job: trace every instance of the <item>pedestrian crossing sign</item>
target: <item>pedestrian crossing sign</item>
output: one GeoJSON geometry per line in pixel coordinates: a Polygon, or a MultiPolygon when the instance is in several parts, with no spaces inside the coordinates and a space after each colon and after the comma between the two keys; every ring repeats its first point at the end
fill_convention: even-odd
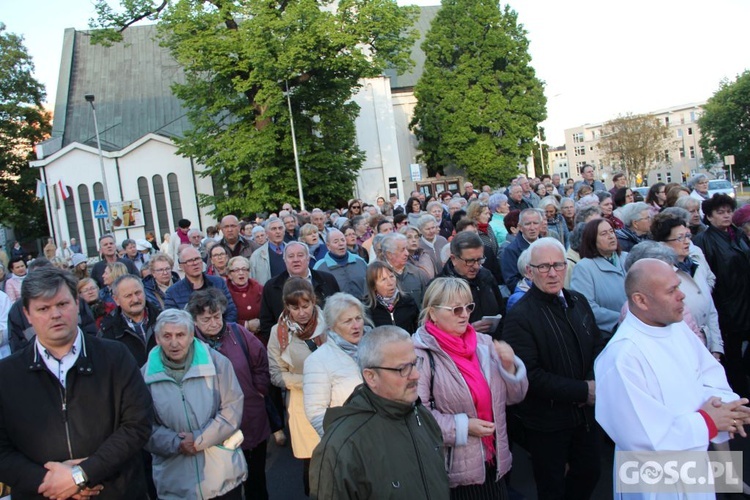
{"type": "Polygon", "coordinates": [[[93,200],[93,205],[94,217],[97,219],[108,219],[108,209],[106,200],[93,200]]]}

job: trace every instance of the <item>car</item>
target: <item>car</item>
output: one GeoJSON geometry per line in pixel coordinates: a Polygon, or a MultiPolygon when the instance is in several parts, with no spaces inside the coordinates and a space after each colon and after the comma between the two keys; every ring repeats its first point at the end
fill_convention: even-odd
{"type": "Polygon", "coordinates": [[[708,196],[711,197],[715,194],[726,194],[732,197],[732,198],[736,198],[736,192],[729,180],[721,179],[715,179],[709,180],[708,191],[708,196]]]}

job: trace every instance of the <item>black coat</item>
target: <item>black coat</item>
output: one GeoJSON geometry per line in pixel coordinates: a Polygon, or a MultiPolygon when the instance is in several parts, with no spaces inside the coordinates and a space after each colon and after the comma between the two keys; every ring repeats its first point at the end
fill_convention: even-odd
{"type": "Polygon", "coordinates": [[[544,293],[533,285],[508,313],[501,336],[514,350],[526,366],[529,383],[528,393],[524,401],[518,405],[518,411],[526,428],[548,432],[570,429],[580,425],[594,423],[593,406],[580,405],[586,402],[588,395],[588,385],[585,380],[594,380],[594,361],[604,345],[592,311],[585,297],[578,292],[563,290],[568,308],[563,308],[557,296],[544,293]]]}
{"type": "MultiPolygon", "coordinates": [[[[108,263],[103,259],[92,266],[91,274],[91,278],[95,280],[100,289],[104,288],[103,275],[105,269],[108,263]]],[[[124,258],[117,258],[117,261],[125,265],[128,271],[128,273],[136,276],[141,277],[141,274],[135,266],[132,260],[124,258]]]]}
{"type": "MultiPolygon", "coordinates": [[[[260,331],[258,335],[261,341],[266,345],[272,328],[278,321],[279,317],[283,311],[283,287],[289,277],[289,272],[286,270],[264,284],[261,304],[260,321],[260,331]]],[[[327,298],[340,291],[338,283],[332,274],[320,271],[311,270],[312,283],[316,296],[318,306],[323,307],[327,298]]]]}
{"type": "Polygon", "coordinates": [[[82,349],[76,362],[66,376],[66,390],[48,369],[33,343],[0,362],[0,380],[8,381],[0,392],[0,480],[11,486],[14,499],[42,499],[37,490],[47,472],[43,466],[47,462],[89,457],[80,464],[92,484],[105,486],[97,499],[142,499],[147,496],[141,450],[149,438],[152,430],[153,410],[151,397],[134,359],[121,344],[84,335],[82,349]],[[66,414],[69,439],[66,434],[66,414]]]}
{"type": "MultiPolygon", "coordinates": [[[[8,316],[8,335],[11,352],[15,352],[24,348],[35,337],[35,333],[23,311],[22,299],[18,299],[11,307],[8,316]]],[[[97,332],[96,322],[90,308],[85,301],[79,298],[79,309],[78,322],[79,326],[84,333],[89,335],[96,336],[97,332]]]]}
{"type": "Polygon", "coordinates": [[[702,249],[710,268],[716,276],[716,283],[712,294],[719,318],[719,325],[722,333],[726,334],[730,332],[750,332],[750,242],[741,229],[733,226],[736,236],[735,241],[731,240],[728,234],[710,225],[705,231],[694,237],[694,243],[702,249]]]}
{"type": "Polygon", "coordinates": [[[146,329],[146,343],[141,339],[140,335],[134,332],[122,316],[122,310],[119,306],[113,311],[102,319],[99,336],[103,338],[120,342],[126,346],[136,361],[140,368],[146,363],[148,353],[156,344],[154,333],[153,329],[160,311],[151,302],[147,301],[146,306],[148,321],[148,326],[146,329]]]}
{"type": "Polygon", "coordinates": [[[368,313],[375,326],[394,325],[402,328],[410,334],[416,333],[418,326],[419,309],[415,301],[411,296],[400,294],[392,313],[383,305],[378,301],[374,307],[368,308],[368,313]]]}
{"type": "MultiPolygon", "coordinates": [[[[439,277],[457,277],[463,279],[469,284],[475,306],[475,310],[471,313],[469,321],[472,323],[480,320],[485,316],[495,316],[505,312],[504,301],[500,293],[498,284],[490,271],[481,266],[479,272],[475,278],[471,280],[465,278],[457,273],[451,260],[448,260],[444,267],[442,272],[439,277]]],[[[499,339],[500,327],[495,332],[487,332],[495,339],[499,339]]]]}

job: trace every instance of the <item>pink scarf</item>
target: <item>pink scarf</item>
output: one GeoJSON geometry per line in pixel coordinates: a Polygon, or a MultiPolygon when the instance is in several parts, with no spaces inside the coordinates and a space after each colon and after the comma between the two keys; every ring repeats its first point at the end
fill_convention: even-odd
{"type": "MultiPolygon", "coordinates": [[[[444,332],[428,319],[424,325],[427,332],[434,336],[438,344],[449,356],[456,365],[469,388],[478,418],[487,421],[494,422],[491,391],[488,383],[484,376],[476,353],[477,347],[477,337],[476,332],[472,326],[468,325],[466,330],[462,336],[457,337],[444,332]]],[[[482,437],[483,446],[485,446],[487,461],[493,464],[495,455],[495,435],[482,437]]]]}

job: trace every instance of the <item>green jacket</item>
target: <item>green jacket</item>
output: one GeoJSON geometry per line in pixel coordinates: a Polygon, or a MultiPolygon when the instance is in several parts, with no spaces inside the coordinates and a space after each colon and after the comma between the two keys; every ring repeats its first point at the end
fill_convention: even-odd
{"type": "Polygon", "coordinates": [[[415,499],[434,500],[449,499],[450,493],[444,461],[442,435],[435,419],[419,400],[411,406],[378,397],[365,384],[358,386],[342,407],[330,408],[326,413],[323,424],[325,435],[313,453],[310,472],[311,498],[323,500],[346,499],[415,499]]]}

